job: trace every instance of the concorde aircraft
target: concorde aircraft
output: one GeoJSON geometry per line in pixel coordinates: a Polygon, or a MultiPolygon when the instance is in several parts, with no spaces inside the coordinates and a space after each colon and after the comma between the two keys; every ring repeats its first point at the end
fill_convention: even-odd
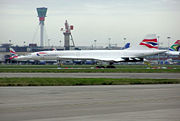
{"type": "Polygon", "coordinates": [[[127,48],[129,49],[119,50],[73,50],[55,51],[43,51],[31,53],[27,55],[23,55],[19,56],[11,49],[10,48],[10,52],[14,55],[10,58],[18,61],[25,60],[58,60],[58,61],[71,59],[72,60],[96,60],[100,61],[109,62],[111,66],[114,62],[137,62],[145,60],[143,58],[143,57],[151,55],[153,55],[166,52],[166,50],[158,50],[157,38],[155,34],[149,34],[151,35],[147,35],[140,44],[135,47],[127,48]]]}

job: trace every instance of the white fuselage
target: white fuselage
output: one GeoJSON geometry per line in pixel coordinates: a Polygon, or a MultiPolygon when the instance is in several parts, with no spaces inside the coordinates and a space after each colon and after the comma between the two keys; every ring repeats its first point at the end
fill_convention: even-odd
{"type": "Polygon", "coordinates": [[[109,61],[121,61],[123,57],[124,58],[133,58],[142,57],[150,55],[152,55],[165,52],[164,50],[151,49],[143,50],[131,50],[128,49],[124,50],[78,50],[60,51],[44,51],[32,53],[28,55],[24,56],[20,56],[17,58],[15,59],[20,60],[55,60],[72,59],[81,59],[79,60],[88,59],[100,60],[109,61]]]}
{"type": "Polygon", "coordinates": [[[168,52],[164,52],[168,55],[178,55],[176,56],[180,55],[180,51],[166,51],[168,52]]]}

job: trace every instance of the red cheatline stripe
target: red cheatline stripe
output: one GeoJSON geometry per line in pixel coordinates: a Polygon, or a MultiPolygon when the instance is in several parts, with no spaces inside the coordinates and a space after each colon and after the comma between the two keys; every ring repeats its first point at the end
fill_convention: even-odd
{"type": "Polygon", "coordinates": [[[157,39],[144,39],[143,42],[157,42],[157,39]]]}
{"type": "Polygon", "coordinates": [[[37,53],[40,54],[46,54],[48,53],[42,52],[37,53]]]}
{"type": "Polygon", "coordinates": [[[10,53],[16,54],[16,52],[15,52],[11,50],[10,49],[10,53]]]}
{"type": "Polygon", "coordinates": [[[10,57],[9,59],[13,59],[19,57],[17,56],[12,56],[14,57],[10,57]]]}
{"type": "Polygon", "coordinates": [[[140,45],[144,45],[150,48],[153,48],[158,49],[158,47],[155,47],[148,44],[142,43],[140,43],[140,45]]]}

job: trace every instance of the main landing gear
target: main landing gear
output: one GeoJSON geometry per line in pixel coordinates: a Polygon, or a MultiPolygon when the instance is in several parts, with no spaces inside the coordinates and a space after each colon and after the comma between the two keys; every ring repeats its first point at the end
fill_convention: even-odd
{"type": "Polygon", "coordinates": [[[96,68],[103,68],[101,69],[108,68],[116,68],[113,64],[113,62],[109,62],[109,66],[108,64],[106,67],[102,65],[102,61],[100,64],[101,65],[96,66],[96,68]]]}
{"type": "Polygon", "coordinates": [[[116,68],[113,64],[113,62],[109,62],[109,65],[105,68],[116,68]]]}
{"type": "Polygon", "coordinates": [[[61,60],[57,60],[57,65],[58,67],[56,68],[61,69],[62,65],[62,64],[61,60]]]}

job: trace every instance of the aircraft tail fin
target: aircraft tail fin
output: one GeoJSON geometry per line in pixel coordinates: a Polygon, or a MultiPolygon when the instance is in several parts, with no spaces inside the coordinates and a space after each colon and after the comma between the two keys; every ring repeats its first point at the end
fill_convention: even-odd
{"type": "Polygon", "coordinates": [[[180,51],[180,40],[178,40],[168,49],[171,51],[180,51]]]}
{"type": "Polygon", "coordinates": [[[8,59],[13,59],[18,57],[18,56],[14,49],[12,48],[8,49],[10,50],[11,57],[8,59]]]}
{"type": "Polygon", "coordinates": [[[146,35],[146,36],[143,40],[139,45],[145,46],[149,48],[153,48],[158,49],[158,44],[156,34],[148,34],[150,35],[146,35]]]}
{"type": "Polygon", "coordinates": [[[130,48],[130,43],[126,43],[124,47],[122,48],[125,49],[130,48]]]}

